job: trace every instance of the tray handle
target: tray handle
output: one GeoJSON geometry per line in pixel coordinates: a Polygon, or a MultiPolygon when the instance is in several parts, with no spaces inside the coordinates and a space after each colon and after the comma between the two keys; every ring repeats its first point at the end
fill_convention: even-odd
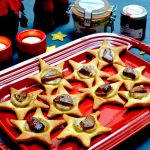
{"type": "Polygon", "coordinates": [[[145,45],[147,44],[140,43],[139,48],[141,50],[147,53],[148,54],[150,54],[150,45],[145,45]]]}
{"type": "Polygon", "coordinates": [[[150,45],[146,45],[146,49],[144,50],[142,50],[148,54],[150,54],[150,45]]]}
{"type": "Polygon", "coordinates": [[[132,47],[138,48],[140,51],[143,51],[148,54],[150,54],[150,45],[144,43],[138,40],[131,38],[127,37],[123,37],[126,38],[123,40],[127,41],[128,45],[128,49],[127,49],[129,52],[132,47]]]}

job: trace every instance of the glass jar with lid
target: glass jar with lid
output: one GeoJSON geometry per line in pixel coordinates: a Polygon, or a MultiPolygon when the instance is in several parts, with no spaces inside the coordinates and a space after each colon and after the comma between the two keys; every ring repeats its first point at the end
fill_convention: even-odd
{"type": "Polygon", "coordinates": [[[123,34],[134,38],[139,40],[143,40],[145,36],[146,25],[147,19],[147,11],[144,7],[137,5],[128,5],[124,7],[121,14],[121,34],[123,34]]]}
{"type": "MultiPolygon", "coordinates": [[[[87,34],[103,32],[107,32],[107,28],[110,24],[110,22],[112,14],[113,7],[111,6],[107,0],[77,0],[74,4],[72,8],[73,19],[74,21],[75,31],[76,33],[87,34]]],[[[111,30],[113,30],[112,28],[111,30]]]]}

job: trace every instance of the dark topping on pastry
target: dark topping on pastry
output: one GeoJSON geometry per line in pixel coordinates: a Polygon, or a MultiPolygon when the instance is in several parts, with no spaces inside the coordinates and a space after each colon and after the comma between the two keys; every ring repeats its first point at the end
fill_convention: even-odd
{"type": "Polygon", "coordinates": [[[137,86],[135,87],[128,92],[132,93],[147,93],[147,90],[142,86],[137,86]]]}
{"type": "Polygon", "coordinates": [[[25,92],[21,92],[23,91],[19,92],[18,92],[14,94],[15,99],[19,102],[23,102],[27,97],[27,93],[25,92]]]}
{"type": "Polygon", "coordinates": [[[96,73],[93,71],[93,67],[91,66],[83,66],[80,70],[79,68],[79,73],[85,76],[91,77],[96,73]]]}
{"type": "Polygon", "coordinates": [[[72,96],[70,96],[66,94],[61,94],[63,95],[58,96],[53,100],[56,104],[60,104],[65,106],[72,107],[73,105],[73,101],[71,97],[72,96]]]}
{"type": "Polygon", "coordinates": [[[110,91],[112,88],[110,84],[111,83],[106,83],[102,85],[101,85],[96,89],[95,94],[98,96],[103,96],[101,97],[106,96],[107,96],[110,91]]]}
{"type": "Polygon", "coordinates": [[[105,48],[107,49],[104,49],[102,58],[106,61],[108,62],[112,62],[113,61],[113,57],[111,53],[111,49],[109,48],[105,48]]]}
{"type": "Polygon", "coordinates": [[[95,123],[95,119],[92,115],[88,115],[85,119],[80,122],[80,125],[83,129],[84,130],[92,129],[94,127],[95,123]]]}
{"type": "Polygon", "coordinates": [[[134,88],[129,91],[129,95],[134,98],[137,99],[141,99],[146,96],[148,95],[148,93],[146,89],[145,90],[143,85],[139,85],[141,86],[135,86],[134,88]]]}
{"type": "Polygon", "coordinates": [[[44,130],[45,126],[42,122],[41,123],[39,119],[35,117],[32,117],[28,119],[27,122],[31,130],[35,132],[42,132],[40,131],[44,130]]]}
{"type": "Polygon", "coordinates": [[[51,69],[47,71],[41,79],[42,82],[45,83],[49,81],[55,80],[55,79],[59,78],[63,78],[63,77],[62,73],[55,69],[51,69]]]}
{"type": "Polygon", "coordinates": [[[123,71],[123,75],[132,79],[135,79],[136,77],[136,75],[134,69],[129,66],[127,66],[123,71]]]}

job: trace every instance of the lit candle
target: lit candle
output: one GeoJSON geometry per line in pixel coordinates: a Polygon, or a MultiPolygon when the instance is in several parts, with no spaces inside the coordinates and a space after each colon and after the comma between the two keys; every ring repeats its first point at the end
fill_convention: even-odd
{"type": "Polygon", "coordinates": [[[2,43],[0,43],[0,49],[2,49],[6,48],[6,45],[2,43]]]}
{"type": "Polygon", "coordinates": [[[36,37],[27,37],[23,39],[22,42],[31,44],[40,42],[42,40],[40,38],[36,37]]]}

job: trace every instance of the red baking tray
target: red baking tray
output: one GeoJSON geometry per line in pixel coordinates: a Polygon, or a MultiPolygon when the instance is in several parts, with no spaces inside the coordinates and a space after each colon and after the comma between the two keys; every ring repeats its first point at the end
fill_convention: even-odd
{"type": "MultiPolygon", "coordinates": [[[[150,63],[147,62],[136,56],[130,52],[130,48],[137,48],[146,52],[150,54],[150,48],[146,45],[137,40],[120,35],[107,33],[103,34],[99,33],[100,34],[95,34],[84,37],[69,43],[56,49],[55,52],[46,53],[39,56],[31,59],[7,69],[2,71],[0,77],[1,80],[0,85],[1,86],[0,93],[0,101],[5,101],[9,99],[10,86],[16,88],[20,90],[32,91],[43,87],[41,87],[33,81],[27,78],[35,73],[39,72],[39,64],[38,59],[39,57],[46,61],[49,65],[55,65],[61,62],[65,61],[64,73],[66,76],[72,72],[68,64],[68,60],[72,59],[76,61],[85,63],[89,61],[89,60],[85,52],[86,50],[100,47],[103,40],[106,39],[112,44],[117,46],[124,45],[128,46],[126,52],[121,55],[121,58],[125,63],[134,67],[145,65],[146,67],[145,72],[144,70],[143,75],[150,78],[150,63]]],[[[112,148],[150,124],[150,112],[149,108],[136,108],[129,110],[123,107],[117,105],[105,104],[99,110],[101,113],[99,120],[103,125],[112,128],[112,132],[109,134],[98,136],[92,139],[91,146],[88,150],[97,149],[112,149],[112,148]]],[[[27,149],[31,150],[36,149],[40,150],[47,149],[57,150],[69,149],[74,150],[78,149],[82,150],[85,149],[76,138],[70,138],[63,141],[56,140],[56,136],[60,133],[62,129],[58,129],[52,133],[52,146],[46,146],[36,141],[31,142],[27,143],[18,143],[14,140],[20,134],[20,130],[15,130],[14,126],[12,126],[9,120],[17,118],[12,111],[0,110],[0,124],[3,129],[9,136],[18,146],[25,150],[27,149]]],[[[92,113],[92,109],[93,101],[86,97],[85,101],[80,104],[79,107],[84,116],[88,114],[92,113]]],[[[70,93],[77,93],[77,89],[85,86],[79,82],[71,82],[74,88],[70,93]]],[[[112,75],[112,74],[116,73],[112,67],[108,67],[103,70],[112,75]]],[[[150,85],[145,87],[150,91],[150,85]]]]}

